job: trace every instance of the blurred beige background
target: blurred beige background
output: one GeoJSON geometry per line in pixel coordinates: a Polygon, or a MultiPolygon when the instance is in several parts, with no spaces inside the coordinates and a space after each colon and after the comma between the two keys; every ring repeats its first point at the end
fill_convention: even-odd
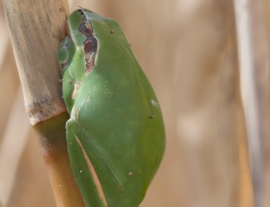
{"type": "MultiPolygon", "coordinates": [[[[69,0],[71,11],[81,6],[87,8],[104,16],[116,19],[121,25],[143,69],[154,87],[162,109],[166,127],[167,145],[165,156],[161,166],[146,195],[140,207],[247,207],[252,206],[252,195],[246,150],[245,131],[239,93],[237,57],[233,35],[233,27],[225,16],[233,15],[229,4],[223,3],[214,3],[210,0],[170,0],[166,1],[144,0],[98,0],[69,0]]],[[[25,112],[22,93],[10,42],[1,1],[0,8],[0,92],[1,96],[0,107],[0,203],[5,207],[52,207],[56,206],[38,143],[25,112]]]]}

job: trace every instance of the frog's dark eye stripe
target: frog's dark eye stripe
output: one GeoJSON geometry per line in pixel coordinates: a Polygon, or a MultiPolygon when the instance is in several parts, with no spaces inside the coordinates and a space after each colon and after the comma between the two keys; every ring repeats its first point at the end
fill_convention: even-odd
{"type": "Polygon", "coordinates": [[[83,44],[85,55],[85,59],[86,69],[85,74],[87,74],[92,70],[95,65],[95,59],[97,51],[97,46],[98,44],[96,38],[92,36],[88,37],[87,38],[83,44]]]}
{"type": "Polygon", "coordinates": [[[93,29],[91,23],[87,21],[83,21],[80,25],[79,27],[79,31],[84,35],[90,35],[93,31],[93,29]]]}
{"type": "Polygon", "coordinates": [[[78,11],[83,17],[78,29],[80,33],[86,37],[85,41],[83,42],[83,46],[85,57],[85,63],[86,67],[85,74],[87,74],[92,70],[95,65],[95,59],[97,51],[97,46],[98,44],[96,39],[93,34],[93,28],[91,22],[86,18],[86,14],[84,13],[84,9],[78,9],[78,11]]]}
{"type": "Polygon", "coordinates": [[[85,74],[88,74],[95,65],[95,60],[97,49],[97,41],[95,37],[88,37],[84,42],[85,61],[86,65],[86,69],[85,74]]]}
{"type": "Polygon", "coordinates": [[[86,39],[88,40],[84,42],[84,52],[87,53],[95,52],[97,47],[97,42],[95,38],[88,38],[90,39],[86,39]]]}
{"type": "Polygon", "coordinates": [[[87,35],[93,32],[93,29],[90,21],[86,19],[86,16],[83,10],[84,9],[78,9],[78,11],[82,16],[83,14],[83,18],[81,24],[80,23],[78,30],[79,28],[79,30],[83,35],[87,35]]]}

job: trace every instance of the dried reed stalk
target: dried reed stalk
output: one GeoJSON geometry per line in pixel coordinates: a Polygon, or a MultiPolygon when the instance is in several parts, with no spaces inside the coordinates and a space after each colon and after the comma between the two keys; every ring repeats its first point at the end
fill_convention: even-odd
{"type": "Polygon", "coordinates": [[[265,200],[266,196],[265,192],[266,174],[266,152],[269,151],[267,141],[269,134],[268,128],[269,126],[269,117],[267,87],[268,85],[267,74],[269,63],[269,39],[267,22],[265,10],[262,0],[258,0],[254,1],[250,0],[234,0],[234,6],[237,37],[238,50],[240,73],[240,82],[241,100],[243,105],[248,143],[248,147],[250,164],[252,179],[254,198],[254,206],[259,207],[265,206],[265,200]]]}
{"type": "Polygon", "coordinates": [[[57,61],[57,50],[61,40],[66,36],[66,19],[69,13],[67,0],[58,0],[52,1],[42,0],[38,1],[26,0],[3,0],[4,8],[16,61],[23,90],[25,105],[30,121],[37,133],[43,156],[55,195],[57,205],[63,207],[75,207],[85,206],[72,174],[67,151],[65,133],[65,123],[68,118],[62,96],[61,83],[58,82],[61,77],[61,73],[57,61]]]}

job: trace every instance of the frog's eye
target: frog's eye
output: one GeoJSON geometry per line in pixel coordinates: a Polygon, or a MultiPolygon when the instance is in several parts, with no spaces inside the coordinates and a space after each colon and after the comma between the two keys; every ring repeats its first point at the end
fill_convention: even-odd
{"type": "Polygon", "coordinates": [[[83,35],[87,35],[92,33],[93,31],[93,30],[92,26],[90,22],[84,22],[79,26],[79,30],[83,35]]]}
{"type": "Polygon", "coordinates": [[[84,15],[84,11],[83,13],[82,9],[78,9],[78,12],[83,15],[84,15]]]}

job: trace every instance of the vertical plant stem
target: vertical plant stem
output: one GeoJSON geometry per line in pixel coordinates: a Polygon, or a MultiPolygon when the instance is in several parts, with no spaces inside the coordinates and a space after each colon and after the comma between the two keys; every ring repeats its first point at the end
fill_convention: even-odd
{"type": "Polygon", "coordinates": [[[69,13],[67,0],[56,0],[52,1],[44,0],[35,1],[31,0],[3,0],[4,8],[10,34],[13,49],[20,78],[24,95],[25,107],[31,123],[36,130],[43,155],[54,192],[58,207],[75,207],[85,206],[73,176],[70,166],[65,135],[65,124],[68,118],[62,96],[61,81],[61,72],[57,62],[57,51],[61,40],[67,35],[66,30],[66,19],[69,13]]]}
{"type": "Polygon", "coordinates": [[[43,156],[54,192],[56,200],[58,206],[63,207],[78,207],[85,206],[73,176],[69,160],[67,149],[67,145],[65,135],[65,124],[69,117],[68,113],[63,113],[45,122],[41,122],[34,126],[37,133],[43,156]]]}
{"type": "Polygon", "coordinates": [[[244,112],[248,141],[248,147],[254,195],[254,204],[256,207],[260,207],[264,206],[265,192],[265,188],[264,184],[266,179],[265,172],[266,167],[264,157],[266,150],[265,142],[266,142],[268,134],[267,130],[268,126],[267,93],[266,94],[267,84],[267,70],[269,63],[268,59],[269,55],[267,28],[265,22],[265,17],[261,0],[251,1],[253,0],[234,0],[234,5],[236,24],[239,60],[240,66],[240,78],[241,96],[244,112]]]}
{"type": "Polygon", "coordinates": [[[230,182],[230,201],[232,206],[243,207],[249,207],[253,206],[253,194],[250,168],[247,149],[247,138],[245,130],[245,124],[243,111],[243,107],[241,101],[239,83],[239,68],[237,44],[235,21],[234,8],[233,0],[213,0],[213,7],[216,32],[219,34],[220,43],[219,50],[224,49],[224,58],[221,63],[221,70],[219,84],[220,89],[218,93],[221,98],[222,96],[222,105],[219,104],[218,114],[219,130],[220,149],[224,157],[225,166],[230,182]]]}

